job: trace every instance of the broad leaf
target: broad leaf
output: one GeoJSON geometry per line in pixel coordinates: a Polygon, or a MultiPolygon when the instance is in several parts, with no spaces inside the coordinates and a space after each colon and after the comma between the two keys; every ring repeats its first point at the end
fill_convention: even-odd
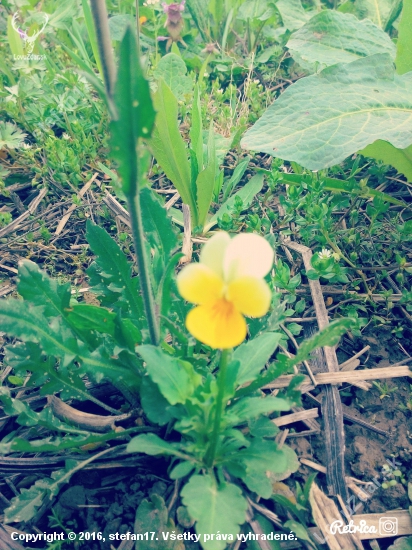
{"type": "Polygon", "coordinates": [[[318,74],[302,79],[288,88],[263,116],[246,134],[242,142],[243,147],[292,161],[312,170],[317,170],[338,164],[349,155],[379,139],[388,141],[398,148],[405,148],[412,144],[412,98],[410,91],[412,84],[412,72],[401,76],[396,74],[390,56],[386,54],[377,54],[346,64],[339,64],[326,68],[318,74]]]}
{"type": "Polygon", "coordinates": [[[269,397],[255,397],[243,398],[238,401],[232,406],[228,410],[229,413],[234,415],[241,421],[250,420],[256,418],[262,414],[267,414],[276,411],[287,411],[291,409],[290,404],[286,399],[268,396],[269,397]]]}
{"type": "Polygon", "coordinates": [[[283,24],[285,28],[291,31],[298,29],[306,23],[310,19],[313,14],[313,11],[306,11],[302,5],[301,0],[278,0],[275,5],[279,12],[282,18],[283,24]]]}
{"type": "Polygon", "coordinates": [[[381,161],[396,168],[399,173],[405,175],[408,181],[412,181],[412,145],[404,149],[398,149],[386,141],[378,140],[377,141],[369,145],[360,151],[358,153],[370,158],[381,161]]]}
{"type": "Polygon", "coordinates": [[[115,15],[109,18],[109,28],[112,41],[122,41],[126,31],[128,27],[135,25],[135,19],[132,15],[124,14],[118,14],[120,15],[115,15]]]}
{"type": "Polygon", "coordinates": [[[144,77],[134,34],[130,25],[126,31],[120,46],[120,59],[114,97],[117,113],[117,118],[111,122],[111,148],[112,154],[119,164],[119,173],[122,179],[122,189],[125,194],[134,194],[136,189],[138,176],[138,161],[136,151],[138,137],[148,138],[151,134],[155,118],[155,112],[153,108],[148,81],[144,77]]]}
{"type": "Polygon", "coordinates": [[[156,384],[147,376],[145,376],[142,381],[141,394],[141,404],[146,415],[150,421],[162,426],[168,423],[173,418],[169,411],[170,409],[170,405],[160,392],[156,384]]]}
{"type": "Polygon", "coordinates": [[[201,382],[201,376],[196,374],[191,364],[172,357],[151,344],[137,347],[137,351],[146,363],[147,371],[151,379],[158,387],[163,396],[167,399],[170,404],[174,405],[178,403],[184,404],[189,397],[193,394],[196,386],[201,382]]]}
{"type": "Polygon", "coordinates": [[[247,184],[229,198],[219,209],[206,224],[205,231],[209,230],[218,223],[218,219],[222,217],[224,214],[229,212],[234,205],[237,197],[243,200],[243,209],[246,210],[251,204],[254,198],[262,189],[264,181],[264,176],[262,173],[258,173],[251,178],[247,184]]]}
{"type": "Polygon", "coordinates": [[[293,58],[303,67],[313,72],[321,68],[338,63],[349,63],[359,58],[379,53],[387,53],[394,59],[396,52],[395,46],[387,34],[369,20],[359,21],[355,16],[338,12],[334,10],[324,10],[315,16],[307,23],[293,34],[287,45],[293,58]]]}
{"type": "Polygon", "coordinates": [[[176,444],[172,444],[168,443],[154,434],[142,434],[132,439],[127,446],[127,452],[131,453],[135,453],[139,452],[154,456],[159,455],[163,455],[176,456],[182,458],[187,458],[182,453],[178,451],[176,444]]]}
{"type": "Polygon", "coordinates": [[[380,27],[385,29],[387,21],[391,14],[393,8],[399,0],[355,0],[355,7],[357,15],[362,19],[364,18],[368,18],[380,27]]]}
{"type": "Polygon", "coordinates": [[[237,18],[245,21],[249,19],[252,20],[265,21],[269,19],[275,12],[274,6],[274,2],[267,0],[246,0],[240,7],[238,13],[237,18]]]}
{"type": "Polygon", "coordinates": [[[193,86],[193,80],[187,74],[187,68],[185,63],[181,57],[173,53],[170,53],[161,58],[153,73],[156,79],[163,79],[178,100],[182,100],[186,94],[191,93],[193,86]]]}
{"type": "Polygon", "coordinates": [[[233,360],[239,360],[240,366],[237,376],[236,383],[240,385],[254,380],[269,360],[276,349],[282,336],[281,334],[268,332],[261,335],[248,342],[243,344],[237,348],[233,354],[233,360]]]}
{"type": "Polygon", "coordinates": [[[184,487],[181,493],[182,499],[192,519],[196,520],[196,532],[201,535],[202,547],[206,550],[224,550],[227,546],[227,540],[214,540],[204,541],[203,535],[220,533],[231,534],[234,540],[246,518],[247,503],[239,487],[231,484],[224,484],[217,486],[215,479],[209,475],[194,475],[184,487]]]}
{"type": "Polygon", "coordinates": [[[412,0],[403,0],[403,8],[398,30],[397,51],[395,63],[398,74],[403,74],[412,71],[412,31],[411,33],[412,25],[412,0]]]}
{"type": "Polygon", "coordinates": [[[149,145],[154,156],[166,175],[172,182],[181,196],[184,203],[190,207],[193,226],[197,225],[196,216],[197,210],[195,189],[192,187],[190,165],[188,158],[187,148],[178,128],[177,118],[178,110],[177,100],[173,93],[162,78],[154,96],[155,106],[157,113],[154,131],[149,141],[149,145]]]}
{"type": "Polygon", "coordinates": [[[89,304],[79,304],[74,306],[66,313],[67,319],[74,328],[80,331],[86,331],[93,330],[103,334],[107,334],[114,335],[115,328],[114,321],[116,314],[102,307],[96,306],[89,304]]]}

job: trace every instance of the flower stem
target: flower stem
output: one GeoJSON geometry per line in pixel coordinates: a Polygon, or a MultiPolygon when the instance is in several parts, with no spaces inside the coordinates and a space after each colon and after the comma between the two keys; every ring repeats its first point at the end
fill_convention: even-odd
{"type": "Polygon", "coordinates": [[[222,415],[225,407],[224,399],[226,383],[227,368],[231,350],[227,349],[223,349],[221,354],[218,378],[217,380],[218,386],[218,392],[216,404],[216,409],[211,440],[210,444],[205,456],[205,462],[208,467],[212,467],[215,457],[217,445],[219,438],[222,415]]]}
{"type": "Polygon", "coordinates": [[[139,190],[137,188],[135,194],[127,196],[128,210],[131,220],[132,232],[136,255],[136,260],[143,300],[150,338],[152,345],[158,345],[159,341],[159,329],[158,320],[155,313],[155,309],[151,286],[146,254],[140,201],[139,190]]]}

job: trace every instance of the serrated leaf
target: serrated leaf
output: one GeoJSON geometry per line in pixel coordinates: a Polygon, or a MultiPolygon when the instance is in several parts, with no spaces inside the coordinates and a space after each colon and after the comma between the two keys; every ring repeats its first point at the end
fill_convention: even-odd
{"type": "MultiPolygon", "coordinates": [[[[215,479],[208,475],[194,475],[184,487],[181,493],[183,503],[187,508],[192,519],[196,520],[196,532],[201,535],[214,533],[232,534],[234,540],[246,518],[247,503],[239,487],[231,484],[224,484],[217,486],[215,479]]],[[[224,550],[228,543],[223,540],[217,540],[203,541],[203,535],[201,539],[202,547],[206,550],[224,550]]]]}
{"type": "Polygon", "coordinates": [[[114,100],[118,116],[111,123],[111,153],[119,165],[119,171],[122,181],[122,191],[126,194],[135,194],[138,176],[138,160],[136,151],[138,137],[148,138],[151,134],[155,118],[155,112],[153,108],[148,81],[144,77],[140,62],[135,36],[130,25],[126,31],[120,46],[120,58],[114,95],[114,100]]]}
{"type": "Polygon", "coordinates": [[[410,71],[412,71],[412,35],[411,31],[412,25],[412,0],[403,0],[403,7],[398,30],[397,51],[395,62],[397,73],[401,75],[410,71]]]}
{"type": "Polygon", "coordinates": [[[176,444],[172,444],[168,443],[154,434],[142,434],[132,439],[127,446],[127,452],[134,453],[139,452],[154,456],[158,455],[175,456],[182,458],[187,458],[178,449],[176,444]]]}
{"type": "Polygon", "coordinates": [[[163,79],[178,100],[183,99],[185,95],[191,93],[193,86],[193,80],[187,74],[187,68],[185,63],[181,57],[173,53],[169,53],[163,56],[157,65],[153,73],[156,79],[163,79]]]}
{"type": "Polygon", "coordinates": [[[291,36],[287,46],[293,58],[303,67],[313,72],[321,68],[338,63],[349,63],[359,58],[378,53],[387,53],[394,59],[396,52],[396,47],[387,34],[369,20],[359,21],[355,16],[332,10],[324,10],[313,17],[302,27],[291,36]]]}
{"type": "Polygon", "coordinates": [[[233,354],[233,360],[238,360],[240,365],[237,376],[236,383],[241,385],[247,382],[253,381],[263,368],[277,348],[282,335],[278,333],[272,333],[268,332],[261,335],[246,343],[244,343],[235,350],[233,354]]]}
{"type": "Polygon", "coordinates": [[[412,85],[412,72],[401,76],[395,74],[391,58],[386,54],[376,54],[347,64],[339,64],[326,68],[318,74],[302,79],[288,88],[274,103],[263,116],[246,134],[242,141],[243,147],[292,161],[312,170],[317,170],[338,164],[351,154],[380,138],[399,148],[405,148],[412,144],[412,98],[409,90],[412,85]]]}
{"type": "MultiPolygon", "coordinates": [[[[139,320],[143,314],[143,308],[138,289],[138,278],[131,279],[132,269],[126,257],[118,245],[108,234],[104,229],[99,227],[88,220],[87,227],[86,237],[94,254],[97,256],[95,260],[104,283],[103,288],[103,294],[108,286],[108,291],[117,295],[114,301],[118,308],[119,306],[132,316],[135,320],[139,320]],[[119,294],[125,297],[121,305],[118,303],[119,294]]],[[[92,273],[89,267],[88,274],[92,273]]]]}
{"type": "Polygon", "coordinates": [[[219,209],[206,224],[205,228],[205,232],[211,229],[225,213],[228,213],[233,207],[236,201],[236,197],[242,199],[243,203],[243,210],[246,210],[251,204],[254,198],[262,189],[264,182],[264,176],[262,173],[258,173],[251,178],[247,184],[229,198],[219,209]]]}
{"type": "Polygon", "coordinates": [[[168,401],[172,405],[179,403],[184,404],[189,397],[193,394],[195,388],[200,382],[201,378],[195,372],[191,364],[185,362],[174,358],[152,345],[144,345],[138,347],[137,351],[146,363],[146,368],[149,375],[153,382],[156,383],[161,393],[168,401]]]}
{"type": "Polygon", "coordinates": [[[355,0],[355,7],[357,15],[362,19],[364,18],[368,18],[380,27],[385,28],[387,19],[388,19],[395,4],[396,4],[397,0],[355,0]]]}
{"type": "Polygon", "coordinates": [[[48,276],[46,272],[42,271],[37,264],[28,260],[24,260],[19,263],[18,282],[17,288],[19,293],[25,300],[29,300],[34,306],[40,306],[43,313],[46,317],[53,317],[63,315],[65,308],[69,307],[70,300],[71,296],[69,283],[63,284],[59,284],[57,280],[48,276]]]}

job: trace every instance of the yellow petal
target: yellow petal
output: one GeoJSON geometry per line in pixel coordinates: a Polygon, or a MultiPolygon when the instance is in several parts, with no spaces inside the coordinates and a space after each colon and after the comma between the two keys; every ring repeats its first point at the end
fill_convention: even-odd
{"type": "Polygon", "coordinates": [[[214,348],[226,349],[234,347],[242,343],[246,336],[247,328],[245,320],[232,304],[221,298],[212,305],[204,306],[199,306],[190,311],[186,319],[186,326],[189,331],[197,340],[214,348]]]}
{"type": "Polygon", "coordinates": [[[271,292],[267,283],[262,279],[258,279],[254,277],[245,276],[237,279],[228,285],[227,294],[227,299],[232,302],[237,309],[246,316],[255,317],[260,317],[266,314],[269,308],[271,300],[271,292]]]}
{"type": "Polygon", "coordinates": [[[226,249],[223,265],[225,280],[229,282],[241,276],[250,276],[258,278],[262,278],[269,272],[273,265],[274,253],[268,242],[262,237],[258,235],[250,233],[242,233],[232,239],[226,249]]]}
{"type": "Polygon", "coordinates": [[[200,254],[200,262],[214,271],[221,278],[223,278],[223,260],[227,247],[231,240],[229,234],[223,231],[220,231],[212,236],[203,247],[200,254]]]}
{"type": "Polygon", "coordinates": [[[214,271],[200,263],[192,263],[183,268],[177,277],[177,284],[179,292],[184,299],[190,302],[203,305],[215,302],[222,294],[223,288],[223,282],[214,271]]]}

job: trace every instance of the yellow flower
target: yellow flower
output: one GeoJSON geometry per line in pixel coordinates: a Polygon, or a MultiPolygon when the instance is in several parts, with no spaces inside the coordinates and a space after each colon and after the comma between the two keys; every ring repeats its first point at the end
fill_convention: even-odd
{"type": "Polygon", "coordinates": [[[228,349],[238,345],[246,338],[247,328],[244,316],[260,317],[266,314],[270,306],[271,294],[269,287],[263,278],[271,270],[274,255],[270,245],[263,237],[250,233],[240,234],[231,239],[227,232],[218,232],[204,246],[200,255],[200,263],[192,263],[182,269],[177,278],[178,289],[183,298],[197,305],[187,316],[186,326],[190,333],[200,341],[214,348],[228,349]]]}

